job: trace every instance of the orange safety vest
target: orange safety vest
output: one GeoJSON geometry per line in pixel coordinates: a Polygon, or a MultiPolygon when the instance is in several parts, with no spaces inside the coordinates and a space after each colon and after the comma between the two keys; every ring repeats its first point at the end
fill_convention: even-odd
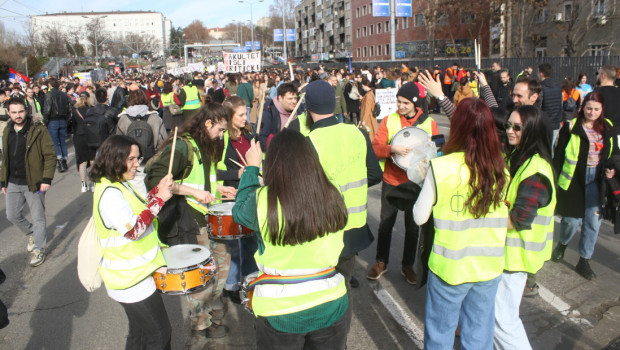
{"type": "Polygon", "coordinates": [[[444,77],[444,84],[447,85],[452,85],[452,80],[455,75],[456,72],[450,67],[446,69],[444,77]],[[450,75],[447,73],[450,72],[450,75]]]}
{"type": "MultiPolygon", "coordinates": [[[[575,101],[578,101],[580,97],[579,92],[574,89],[572,89],[570,95],[575,101]]],[[[564,90],[562,90],[563,98],[563,102],[565,102],[568,98],[568,96],[564,90]]]]}

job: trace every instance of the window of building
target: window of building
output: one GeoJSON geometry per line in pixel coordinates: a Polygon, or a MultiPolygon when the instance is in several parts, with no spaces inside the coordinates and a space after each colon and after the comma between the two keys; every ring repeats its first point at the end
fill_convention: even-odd
{"type": "Polygon", "coordinates": [[[360,8],[358,8],[360,7],[356,8],[356,18],[359,18],[360,16],[360,8]]]}
{"type": "Polygon", "coordinates": [[[377,34],[381,34],[382,30],[382,23],[380,22],[378,23],[377,24],[377,34]]]}
{"type": "Polygon", "coordinates": [[[470,24],[474,23],[475,19],[475,14],[474,12],[466,11],[461,11],[461,24],[470,24]]]}
{"type": "Polygon", "coordinates": [[[590,45],[590,56],[608,56],[609,54],[609,45],[605,44],[593,44],[595,45],[590,45]]]}
{"type": "Polygon", "coordinates": [[[546,52],[547,48],[546,47],[542,47],[540,48],[536,48],[535,51],[535,56],[541,58],[547,57],[546,56],[546,52]]]}
{"type": "Polygon", "coordinates": [[[357,56],[358,58],[361,57],[361,48],[357,48],[357,56]]]}
{"type": "Polygon", "coordinates": [[[409,22],[407,17],[404,17],[403,20],[403,28],[408,29],[406,28],[410,28],[409,27],[408,21],[409,22]]]}
{"type": "Polygon", "coordinates": [[[346,3],[345,6],[345,11],[350,11],[351,7],[351,4],[350,3],[346,3]]]}
{"type": "Polygon", "coordinates": [[[385,32],[389,32],[390,30],[390,21],[385,21],[385,32]]]}
{"type": "Polygon", "coordinates": [[[424,15],[422,14],[416,14],[414,18],[414,26],[417,27],[421,27],[425,25],[424,15]]]}
{"type": "Polygon", "coordinates": [[[390,44],[385,44],[385,51],[386,55],[390,55],[391,54],[390,51],[390,44]]]}
{"type": "Polygon", "coordinates": [[[540,23],[544,23],[547,19],[549,14],[549,10],[548,7],[544,7],[538,10],[536,15],[537,17],[537,22],[540,23]]]}
{"type": "Polygon", "coordinates": [[[399,23],[398,18],[395,18],[395,30],[398,30],[399,28],[399,23]]]}
{"type": "Polygon", "coordinates": [[[362,16],[365,16],[367,13],[367,6],[365,5],[363,5],[362,10],[362,16]]]}
{"type": "Polygon", "coordinates": [[[374,56],[374,46],[370,46],[370,55],[371,57],[374,56]]]}
{"type": "Polygon", "coordinates": [[[380,45],[377,45],[377,56],[381,56],[383,55],[382,52],[382,45],[378,44],[380,45]]]}
{"type": "Polygon", "coordinates": [[[437,26],[443,26],[448,25],[448,18],[447,14],[443,13],[439,13],[438,15],[437,13],[437,26]]]}
{"type": "Polygon", "coordinates": [[[573,5],[572,1],[570,2],[564,2],[563,9],[563,19],[564,21],[568,21],[573,20],[573,14],[574,16],[573,9],[573,5]]]}
{"type": "Polygon", "coordinates": [[[370,35],[374,35],[374,26],[372,23],[370,26],[370,35]]]}
{"type": "Polygon", "coordinates": [[[359,28],[357,28],[356,33],[356,38],[360,38],[360,33],[361,29],[359,28]]]}
{"type": "Polygon", "coordinates": [[[596,16],[601,16],[605,14],[605,7],[606,3],[605,0],[593,0],[593,15],[596,16]]]}
{"type": "Polygon", "coordinates": [[[363,57],[367,57],[367,47],[364,47],[363,50],[363,57]]]}
{"type": "Polygon", "coordinates": [[[327,17],[331,15],[331,11],[332,11],[331,7],[329,7],[325,9],[324,12],[324,17],[327,17]]]}
{"type": "Polygon", "coordinates": [[[348,27],[352,26],[351,25],[351,20],[350,18],[346,18],[345,22],[345,26],[348,27]]]}
{"type": "Polygon", "coordinates": [[[367,35],[367,27],[363,27],[363,37],[366,37],[367,35]]]}

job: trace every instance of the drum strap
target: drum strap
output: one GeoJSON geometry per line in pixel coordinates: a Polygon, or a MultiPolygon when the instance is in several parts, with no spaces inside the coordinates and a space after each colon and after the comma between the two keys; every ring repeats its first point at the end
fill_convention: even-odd
{"type": "Polygon", "coordinates": [[[294,284],[318,280],[334,277],[338,273],[335,269],[335,267],[313,274],[308,275],[292,276],[284,276],[263,274],[259,277],[250,282],[248,286],[248,290],[253,290],[255,286],[263,284],[294,284]]]}

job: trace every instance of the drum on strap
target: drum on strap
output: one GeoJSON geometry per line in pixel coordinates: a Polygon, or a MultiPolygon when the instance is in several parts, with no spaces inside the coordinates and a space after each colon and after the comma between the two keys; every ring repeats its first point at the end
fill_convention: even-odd
{"type": "Polygon", "coordinates": [[[210,250],[204,246],[192,244],[182,244],[161,249],[168,267],[166,275],[155,271],[153,275],[157,288],[164,294],[176,295],[183,294],[188,294],[199,291],[207,287],[215,273],[216,267],[215,262],[211,256],[210,250]]]}
{"type": "Polygon", "coordinates": [[[234,222],[232,215],[232,209],[235,203],[232,202],[210,205],[208,207],[209,212],[206,216],[207,226],[207,231],[210,239],[222,239],[226,240],[233,239],[237,239],[253,235],[253,231],[241,225],[234,222]]]}
{"type": "Polygon", "coordinates": [[[392,139],[390,146],[398,145],[411,148],[413,149],[404,156],[393,154],[392,159],[397,166],[406,171],[412,166],[412,162],[417,154],[418,156],[421,149],[430,143],[431,135],[420,128],[416,127],[406,127],[397,132],[392,139]]]}

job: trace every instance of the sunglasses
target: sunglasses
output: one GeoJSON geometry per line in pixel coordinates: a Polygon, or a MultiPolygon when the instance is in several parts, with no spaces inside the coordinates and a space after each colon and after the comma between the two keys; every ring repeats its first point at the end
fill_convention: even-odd
{"type": "Polygon", "coordinates": [[[505,129],[508,130],[512,129],[516,132],[520,132],[522,130],[522,126],[520,125],[514,125],[508,122],[505,125],[505,129]]]}

